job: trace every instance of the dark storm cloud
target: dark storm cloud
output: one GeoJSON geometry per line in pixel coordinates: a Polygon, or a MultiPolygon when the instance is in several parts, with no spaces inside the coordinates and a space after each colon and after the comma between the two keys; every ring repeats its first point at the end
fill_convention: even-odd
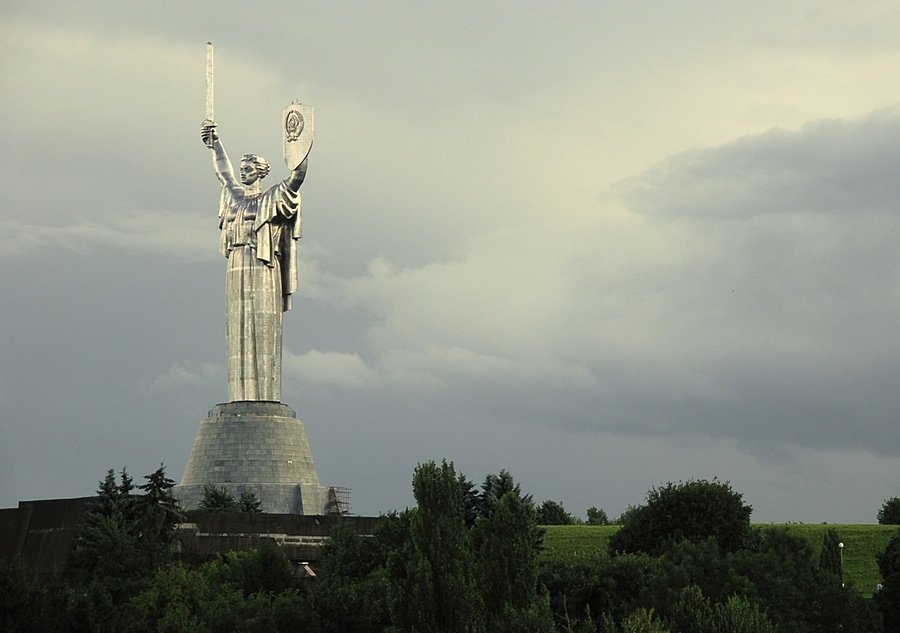
{"type": "Polygon", "coordinates": [[[796,131],[774,130],[766,134],[745,138],[715,149],[699,150],[674,157],[648,172],[620,184],[614,188],[636,212],[684,218],[703,216],[709,219],[727,219],[733,216],[748,218],[759,215],[820,215],[837,214],[856,217],[867,214],[891,214],[900,189],[896,175],[900,166],[900,109],[891,108],[854,121],[838,120],[811,123],[796,131]]]}

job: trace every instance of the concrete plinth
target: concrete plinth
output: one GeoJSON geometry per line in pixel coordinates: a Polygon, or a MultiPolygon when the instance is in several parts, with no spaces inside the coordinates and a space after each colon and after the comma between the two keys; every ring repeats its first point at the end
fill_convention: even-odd
{"type": "Polygon", "coordinates": [[[303,423],[287,405],[274,402],[247,402],[217,404],[199,426],[181,483],[173,491],[184,509],[196,509],[202,497],[206,483],[224,489],[237,499],[245,491],[253,492],[261,503],[261,510],[265,513],[326,515],[330,489],[320,484],[309,446],[303,423]]]}

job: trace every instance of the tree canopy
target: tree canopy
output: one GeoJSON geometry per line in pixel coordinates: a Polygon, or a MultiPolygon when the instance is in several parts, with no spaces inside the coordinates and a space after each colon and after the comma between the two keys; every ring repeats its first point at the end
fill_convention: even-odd
{"type": "Polygon", "coordinates": [[[242,492],[239,499],[235,499],[224,487],[217,487],[209,483],[204,486],[202,497],[198,505],[198,509],[208,512],[237,513],[261,513],[261,503],[252,491],[246,491],[242,492]]]}
{"type": "Polygon", "coordinates": [[[879,524],[894,525],[900,525],[900,497],[893,497],[886,500],[877,514],[877,519],[879,524]]]}
{"type": "Polygon", "coordinates": [[[542,525],[571,525],[576,523],[574,517],[566,511],[561,502],[550,500],[545,500],[537,509],[536,516],[537,522],[542,525]]]}
{"type": "Polygon", "coordinates": [[[751,507],[743,503],[742,495],[733,490],[727,482],[701,480],[673,483],[648,491],[646,505],[631,508],[622,515],[622,528],[614,534],[609,543],[610,552],[644,552],[652,554],[664,553],[674,542],[684,539],[695,542],[713,538],[723,551],[735,551],[744,544],[750,532],[751,507]]]}

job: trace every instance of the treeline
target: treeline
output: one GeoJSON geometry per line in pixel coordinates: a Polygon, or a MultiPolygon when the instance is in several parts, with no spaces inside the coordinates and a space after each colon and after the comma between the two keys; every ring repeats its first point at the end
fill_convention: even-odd
{"type": "MultiPolygon", "coordinates": [[[[477,486],[446,462],[421,464],[412,476],[416,507],[384,516],[374,536],[362,537],[341,525],[333,534],[311,579],[298,572],[273,542],[253,551],[231,552],[198,566],[179,560],[174,534],[181,516],[162,466],[136,488],[127,473],[107,475],[80,532],[67,573],[49,582],[31,577],[20,565],[9,565],[0,578],[0,631],[245,632],[307,631],[311,632],[524,633],[784,633],[900,631],[900,536],[894,538],[879,560],[883,588],[870,600],[842,581],[837,534],[830,531],[817,558],[808,543],[783,529],[750,527],[750,508],[728,484],[713,480],[671,484],[649,491],[645,504],[627,510],[606,554],[570,557],[550,555],[542,550],[543,531],[538,524],[538,507],[503,470],[477,486]]],[[[244,499],[244,510],[254,511],[253,499],[244,499]]]]}

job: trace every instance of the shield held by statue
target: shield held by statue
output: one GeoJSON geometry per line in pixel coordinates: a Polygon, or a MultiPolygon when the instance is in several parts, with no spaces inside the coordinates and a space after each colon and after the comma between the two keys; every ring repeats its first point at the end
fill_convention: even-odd
{"type": "Polygon", "coordinates": [[[314,138],[314,115],[312,106],[298,103],[293,103],[284,108],[282,120],[282,128],[284,140],[284,160],[288,169],[292,170],[306,158],[311,148],[314,138]]]}

